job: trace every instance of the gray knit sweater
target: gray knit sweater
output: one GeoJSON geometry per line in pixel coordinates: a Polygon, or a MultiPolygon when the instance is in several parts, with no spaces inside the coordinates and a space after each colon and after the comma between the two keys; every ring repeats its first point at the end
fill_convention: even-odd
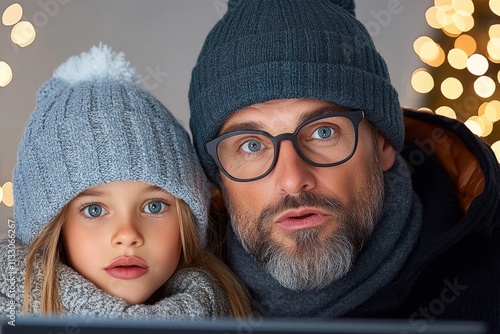
{"type": "MultiPolygon", "coordinates": [[[[179,271],[170,278],[165,291],[166,297],[152,305],[131,305],[120,299],[107,294],[66,265],[58,264],[57,269],[62,303],[67,312],[62,315],[71,316],[100,318],[145,319],[182,319],[221,318],[230,316],[230,309],[228,299],[216,281],[207,271],[200,269],[184,269],[179,271]]],[[[4,318],[13,312],[17,314],[22,312],[23,295],[27,247],[18,241],[10,245],[9,240],[3,239],[0,243],[0,318],[4,318]]],[[[37,257],[33,283],[34,307],[34,314],[40,314],[41,283],[43,278],[40,268],[40,259],[37,257]]]]}

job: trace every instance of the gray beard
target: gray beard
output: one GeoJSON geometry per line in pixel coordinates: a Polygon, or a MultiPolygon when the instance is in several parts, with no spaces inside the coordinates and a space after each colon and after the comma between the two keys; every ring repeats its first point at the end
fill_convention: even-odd
{"type": "Polygon", "coordinates": [[[253,221],[250,214],[241,210],[231,202],[229,197],[225,192],[226,206],[229,210],[232,225],[236,235],[246,251],[257,262],[275,279],[284,287],[295,291],[314,290],[324,288],[345,275],[352,267],[357,255],[370,235],[381,210],[384,194],[383,174],[379,164],[374,163],[368,184],[360,191],[353,206],[347,208],[334,198],[329,198],[305,191],[296,196],[286,196],[280,199],[276,204],[272,204],[263,209],[259,217],[253,221]],[[293,250],[288,249],[275,242],[271,237],[270,228],[273,223],[271,218],[286,209],[296,208],[303,206],[310,206],[320,208],[332,213],[336,218],[334,223],[339,225],[335,232],[321,239],[321,227],[297,231],[288,235],[294,240],[295,246],[293,250]],[[251,226],[257,226],[252,231],[251,226]]]}
{"type": "Polygon", "coordinates": [[[311,229],[296,232],[294,236],[297,247],[297,252],[291,253],[280,247],[278,247],[268,238],[260,244],[261,252],[253,252],[255,259],[284,287],[295,291],[320,289],[330,284],[335,280],[345,275],[351,267],[356,253],[356,241],[352,242],[345,234],[350,234],[350,231],[339,231],[325,240],[321,240],[318,236],[318,231],[311,229]]]}

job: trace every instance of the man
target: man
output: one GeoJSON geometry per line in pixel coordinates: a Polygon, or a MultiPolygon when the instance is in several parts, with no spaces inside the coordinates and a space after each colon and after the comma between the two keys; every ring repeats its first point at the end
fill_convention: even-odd
{"type": "Polygon", "coordinates": [[[405,111],[405,122],[396,91],[391,85],[385,62],[377,52],[367,31],[355,18],[353,0],[229,0],[227,13],[209,33],[192,74],[190,93],[191,116],[190,127],[198,154],[206,172],[221,190],[229,215],[230,225],[225,241],[227,262],[244,282],[262,315],[277,317],[385,317],[406,318],[415,325],[422,326],[435,319],[468,319],[485,321],[494,329],[499,330],[500,270],[499,242],[500,218],[499,166],[491,150],[460,123],[431,114],[405,111]]]}

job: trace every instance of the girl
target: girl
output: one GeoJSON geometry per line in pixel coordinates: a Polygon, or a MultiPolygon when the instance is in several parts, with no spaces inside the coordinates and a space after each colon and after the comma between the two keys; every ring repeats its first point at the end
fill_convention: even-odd
{"type": "Polygon", "coordinates": [[[250,306],[245,290],[229,270],[211,254],[202,250],[205,243],[209,197],[208,184],[184,129],[158,100],[137,85],[138,78],[122,54],[113,53],[109,47],[100,45],[83,54],[71,58],[54,72],[53,78],[43,85],[37,96],[37,106],[29,121],[18,151],[18,160],[14,173],[16,236],[20,241],[6,240],[1,243],[0,315],[5,316],[21,310],[26,313],[123,318],[155,318],[242,317],[250,315],[250,306]]]}

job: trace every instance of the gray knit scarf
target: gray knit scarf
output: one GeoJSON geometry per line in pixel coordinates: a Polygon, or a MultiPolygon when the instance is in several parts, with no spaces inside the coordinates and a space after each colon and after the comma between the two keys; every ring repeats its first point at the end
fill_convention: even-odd
{"type": "Polygon", "coordinates": [[[297,292],[283,287],[246,253],[230,227],[228,248],[228,260],[230,265],[249,290],[260,311],[266,316],[281,317],[313,317],[334,318],[345,314],[365,302],[381,288],[386,285],[396,276],[411,252],[419,236],[422,219],[422,206],[419,199],[412,188],[410,172],[404,160],[399,155],[395,164],[389,171],[384,173],[385,196],[381,214],[371,236],[359,254],[352,268],[348,274],[326,287],[319,290],[297,292]]]}

